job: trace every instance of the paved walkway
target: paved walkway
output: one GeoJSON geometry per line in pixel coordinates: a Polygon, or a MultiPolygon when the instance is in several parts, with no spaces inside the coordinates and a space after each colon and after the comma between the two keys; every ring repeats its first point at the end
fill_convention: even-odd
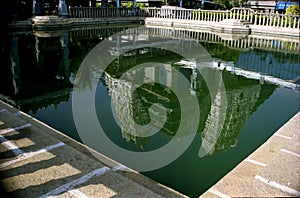
{"type": "Polygon", "coordinates": [[[298,112],[292,119],[283,126],[261,146],[230,172],[226,175],[216,184],[200,197],[231,197],[229,196],[238,197],[289,197],[291,196],[300,197],[300,112],[298,112]]]}
{"type": "Polygon", "coordinates": [[[127,168],[95,152],[35,119],[0,101],[0,170],[1,198],[4,195],[11,197],[47,197],[51,196],[66,197],[79,197],[83,198],[88,197],[184,197],[184,196],[134,171],[123,171],[127,168]]]}

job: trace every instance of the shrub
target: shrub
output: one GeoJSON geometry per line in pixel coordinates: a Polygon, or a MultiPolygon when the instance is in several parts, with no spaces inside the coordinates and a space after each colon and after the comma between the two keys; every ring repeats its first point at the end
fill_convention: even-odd
{"type": "Polygon", "coordinates": [[[300,6],[298,5],[292,5],[288,7],[286,11],[286,14],[299,15],[300,13],[300,6]]]}

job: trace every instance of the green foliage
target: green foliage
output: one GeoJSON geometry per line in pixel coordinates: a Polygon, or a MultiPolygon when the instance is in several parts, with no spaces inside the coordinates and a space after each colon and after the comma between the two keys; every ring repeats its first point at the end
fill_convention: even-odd
{"type": "Polygon", "coordinates": [[[146,7],[145,3],[138,3],[137,2],[136,7],[143,9],[142,8],[146,7]]]}
{"type": "MultiPolygon", "coordinates": [[[[122,3],[122,6],[128,8],[133,8],[133,2],[132,1],[127,3],[122,3]]],[[[136,7],[138,8],[142,8],[141,9],[145,7],[146,6],[145,3],[136,3],[136,7]]]]}
{"type": "Polygon", "coordinates": [[[132,2],[124,3],[124,7],[128,8],[132,8],[133,6],[133,2],[131,1],[132,2]]]}
{"type": "Polygon", "coordinates": [[[292,5],[288,7],[286,11],[286,14],[299,15],[300,13],[300,6],[298,5],[292,5]]]}
{"type": "Polygon", "coordinates": [[[233,3],[233,7],[239,7],[239,1],[238,0],[234,0],[233,3]]]}
{"type": "Polygon", "coordinates": [[[214,0],[214,2],[219,3],[223,5],[223,9],[231,9],[232,7],[231,2],[230,4],[230,0],[214,0]]]}

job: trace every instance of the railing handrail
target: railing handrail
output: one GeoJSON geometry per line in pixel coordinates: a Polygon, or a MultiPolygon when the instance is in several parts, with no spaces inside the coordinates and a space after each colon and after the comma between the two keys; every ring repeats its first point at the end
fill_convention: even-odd
{"type": "Polygon", "coordinates": [[[235,19],[247,22],[247,21],[251,24],[261,26],[267,26],[287,28],[298,29],[300,28],[300,17],[297,15],[292,15],[273,13],[262,13],[256,12],[250,8],[233,8],[229,10],[213,10],[191,9],[184,9],[152,8],[148,8],[144,10],[146,11],[148,17],[163,18],[170,19],[193,20],[199,21],[220,22],[226,19],[235,19]]]}
{"type": "Polygon", "coordinates": [[[138,8],[127,8],[121,7],[119,8],[115,7],[111,8],[105,7],[69,7],[69,17],[72,18],[103,18],[122,17],[130,17],[134,16],[137,17],[142,16],[144,15],[143,10],[137,7],[138,8]]]}
{"type": "Polygon", "coordinates": [[[142,9],[138,8],[127,8],[119,7],[121,8],[113,7],[115,8],[99,7],[69,7],[69,14],[71,18],[103,18],[126,17],[150,17],[172,19],[188,20],[199,21],[220,22],[226,19],[233,19],[240,20],[244,22],[255,25],[260,26],[267,26],[287,28],[298,29],[300,28],[300,17],[297,15],[292,15],[273,13],[260,13],[256,12],[250,8],[233,8],[229,10],[210,10],[194,9],[154,8],[150,7],[142,9]]]}

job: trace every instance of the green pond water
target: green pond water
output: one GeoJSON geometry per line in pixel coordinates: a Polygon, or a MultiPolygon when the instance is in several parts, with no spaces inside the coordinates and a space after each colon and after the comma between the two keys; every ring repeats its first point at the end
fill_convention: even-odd
{"type": "MultiPolygon", "coordinates": [[[[145,28],[139,33],[133,32],[115,37],[111,36],[130,27],[107,27],[88,30],[64,32],[50,35],[26,33],[10,34],[1,41],[1,86],[0,93],[18,108],[38,119],[61,131],[67,135],[96,149],[102,142],[97,137],[90,141],[86,141],[76,127],[74,120],[72,107],[73,85],[76,80],[76,74],[85,57],[100,43],[107,37],[110,45],[104,51],[114,58],[106,67],[93,67],[81,76],[80,93],[82,97],[93,87],[91,80],[98,74],[95,90],[95,98],[92,99],[97,118],[105,134],[112,143],[126,150],[142,153],[154,151],[174,140],[180,145],[189,137],[194,137],[186,149],[178,158],[157,169],[141,172],[145,175],[191,197],[198,197],[262,144],[300,109],[299,78],[300,74],[299,53],[254,47],[240,49],[226,46],[223,42],[197,41],[193,36],[186,41],[159,34],[153,34],[145,28]],[[180,52],[193,51],[189,45],[196,43],[210,56],[205,61],[190,59],[165,47],[171,43],[180,52]],[[141,136],[135,125],[145,126],[150,123],[154,120],[153,126],[162,125],[150,136],[141,136]],[[211,89],[211,82],[217,82],[223,86],[221,91],[211,89]],[[209,147],[204,156],[199,156],[199,152],[205,145],[209,147]],[[211,74],[207,77],[203,69],[204,64],[211,74]],[[181,125],[187,127],[179,131],[181,125]],[[134,68],[138,65],[145,65],[142,67],[134,68]],[[166,114],[160,113],[163,108],[166,114]],[[185,77],[185,83],[180,77],[185,77]],[[191,101],[197,101],[197,106],[191,101]],[[136,85],[137,80],[142,83],[136,85]],[[192,128],[195,130],[183,130],[192,128]]],[[[141,163],[137,160],[103,148],[100,152],[130,167],[141,163]]],[[[94,55],[96,62],[103,63],[94,55]]],[[[94,126],[85,126],[92,131],[94,126]]],[[[159,161],[154,157],[149,161],[159,161]]],[[[82,109],[87,104],[82,103],[82,109]]],[[[82,119],[88,119],[83,114],[82,119]]]]}

